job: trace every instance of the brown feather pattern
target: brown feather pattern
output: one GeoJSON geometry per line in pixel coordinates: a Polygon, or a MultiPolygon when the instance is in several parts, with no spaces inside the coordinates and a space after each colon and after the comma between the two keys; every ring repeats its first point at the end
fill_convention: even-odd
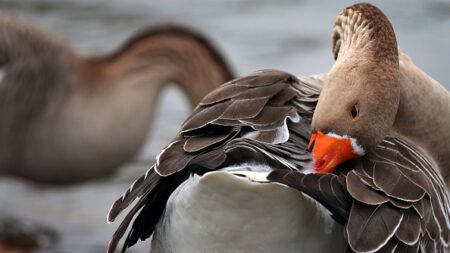
{"type": "Polygon", "coordinates": [[[349,252],[419,252],[448,252],[449,234],[449,197],[441,177],[434,166],[418,151],[403,140],[391,137],[386,138],[374,151],[361,158],[342,164],[335,174],[304,174],[300,171],[311,162],[311,157],[306,148],[309,141],[311,120],[324,76],[298,78],[284,72],[273,70],[263,70],[224,84],[204,98],[184,124],[178,135],[158,156],[156,165],[134,183],[132,187],[111,206],[108,220],[113,221],[119,213],[136,199],[140,199],[124,220],[111,241],[108,252],[113,252],[134,217],[140,210],[124,243],[123,251],[137,242],[150,236],[172,191],[192,173],[202,174],[208,171],[243,162],[263,163],[275,169],[267,178],[299,190],[315,199],[328,209],[336,221],[345,225],[349,252]],[[283,139],[283,129],[288,129],[288,136],[283,139]]]}

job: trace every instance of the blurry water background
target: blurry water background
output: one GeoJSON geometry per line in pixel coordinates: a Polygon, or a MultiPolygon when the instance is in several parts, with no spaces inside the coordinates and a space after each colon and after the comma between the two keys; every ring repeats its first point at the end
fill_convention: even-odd
{"type": "MultiPolygon", "coordinates": [[[[238,76],[260,69],[278,68],[301,76],[329,71],[333,63],[330,34],[335,17],[347,6],[355,2],[328,0],[324,1],[290,0],[281,1],[257,0],[192,0],[188,1],[172,0],[156,1],[140,0],[0,0],[0,7],[33,23],[63,38],[81,51],[91,54],[102,54],[114,49],[133,33],[141,28],[167,23],[183,24],[193,27],[207,35],[225,55],[238,76]]],[[[176,133],[182,122],[189,112],[189,106],[186,97],[174,86],[170,86],[163,92],[147,143],[133,163],[122,168],[114,178],[61,188],[34,186],[20,180],[0,178],[0,212],[42,223],[56,230],[59,236],[59,242],[42,252],[104,252],[108,241],[123,215],[112,225],[106,225],[106,214],[111,203],[139,176],[154,162],[154,157],[176,133]]],[[[383,10],[393,24],[400,47],[423,70],[450,89],[450,0],[400,0],[394,1],[371,1],[383,10]]],[[[149,241],[131,249],[130,252],[148,252],[149,241]]]]}

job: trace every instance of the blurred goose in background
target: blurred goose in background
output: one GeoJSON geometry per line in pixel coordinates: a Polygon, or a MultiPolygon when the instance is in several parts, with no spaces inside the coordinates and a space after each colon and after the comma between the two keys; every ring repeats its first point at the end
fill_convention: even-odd
{"type": "Polygon", "coordinates": [[[133,183],[128,191],[113,204],[108,215],[108,222],[114,221],[121,212],[137,199],[136,204],[123,219],[109,245],[108,252],[113,252],[133,220],[131,228],[125,239],[122,252],[137,242],[152,237],[151,252],[420,252],[448,252],[450,239],[450,201],[441,173],[446,173],[445,160],[428,148],[436,138],[416,139],[419,133],[410,133],[403,124],[407,121],[423,125],[407,126],[426,133],[431,126],[435,135],[440,137],[436,144],[447,149],[438,154],[448,154],[448,142],[440,143],[445,140],[449,124],[445,117],[450,113],[446,103],[448,92],[416,67],[406,56],[400,53],[400,65],[394,31],[387,17],[377,8],[369,4],[357,4],[347,8],[338,16],[333,33],[333,52],[337,60],[329,74],[297,78],[287,73],[274,70],[259,71],[224,84],[206,96],[184,123],[178,135],[158,156],[156,164],[144,175],[133,183]],[[328,156],[318,157],[322,151],[329,151],[333,147],[338,152],[344,151],[344,157],[332,163],[328,156]],[[442,112],[439,117],[430,116],[426,108],[414,108],[416,104],[428,105],[430,103],[442,112]],[[348,119],[366,122],[355,131],[352,126],[340,128],[348,119]],[[420,149],[421,145],[430,154],[430,158],[420,149]],[[305,173],[326,171],[334,173],[305,173]],[[341,90],[331,89],[336,84],[341,90]],[[372,88],[375,84],[385,88],[372,88]],[[337,124],[335,130],[329,123],[337,124]]]}
{"type": "Polygon", "coordinates": [[[197,33],[183,27],[169,26],[157,27],[140,32],[131,38],[121,47],[113,53],[103,56],[85,56],[55,37],[18,19],[0,11],[0,173],[22,177],[39,183],[58,184],[72,183],[101,177],[110,174],[117,168],[134,157],[144,140],[149,128],[160,92],[166,84],[176,83],[184,92],[194,108],[202,97],[220,84],[232,79],[233,75],[222,56],[207,39],[197,33]]]}

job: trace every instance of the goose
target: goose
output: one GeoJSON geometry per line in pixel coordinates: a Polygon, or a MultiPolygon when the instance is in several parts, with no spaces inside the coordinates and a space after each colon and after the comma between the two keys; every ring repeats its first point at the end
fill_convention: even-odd
{"type": "Polygon", "coordinates": [[[438,167],[448,186],[450,182],[450,123],[450,93],[445,88],[414,65],[409,57],[398,50],[394,32],[387,18],[372,22],[366,21],[351,9],[347,15],[338,17],[333,32],[333,52],[336,62],[328,74],[314,113],[312,124],[314,146],[312,151],[314,156],[317,169],[327,172],[332,171],[339,164],[351,158],[358,157],[377,146],[388,133],[405,138],[423,151],[438,167]],[[376,36],[362,30],[377,25],[380,40],[367,40],[364,36],[376,36]],[[342,138],[345,134],[349,138],[342,138]]]}
{"type": "Polygon", "coordinates": [[[104,55],[92,56],[84,55],[54,36],[8,14],[0,12],[0,160],[0,173],[24,178],[41,184],[69,184],[103,177],[111,174],[120,166],[134,157],[144,140],[149,128],[160,92],[166,84],[175,83],[186,93],[192,107],[196,106],[203,96],[221,84],[233,78],[233,73],[221,54],[203,35],[180,26],[168,25],[143,30],[133,36],[115,51],[104,55]]]}
{"type": "MultiPolygon", "coordinates": [[[[347,76],[363,80],[394,82],[402,82],[399,92],[404,92],[403,87],[421,84],[430,89],[434,89],[434,81],[416,68],[406,56],[400,56],[400,64],[391,61],[399,61],[395,35],[388,19],[376,6],[362,2],[346,8],[338,17],[334,27],[333,44],[337,60],[330,73],[300,78],[278,70],[262,70],[228,82],[206,95],[182,126],[178,134],[157,157],[156,163],[141,177],[112,205],[107,218],[112,223],[124,209],[135,203],[116,230],[108,246],[108,253],[114,252],[127,230],[131,226],[122,248],[122,252],[141,240],[151,237],[151,252],[413,252],[449,252],[450,202],[444,181],[437,163],[413,143],[414,138],[388,132],[371,148],[356,135],[346,136],[346,132],[329,132],[319,117],[333,116],[333,107],[323,115],[317,115],[325,89],[347,76]],[[340,161],[332,170],[318,162],[320,153],[339,140],[346,140],[336,144],[353,157],[340,161]],[[383,67],[385,62],[375,65],[379,59],[366,58],[374,48],[379,42],[388,48],[385,55],[373,54],[379,58],[390,57],[391,71],[382,75],[373,68],[383,67]],[[342,58],[356,46],[362,47],[358,57],[342,58]],[[409,84],[424,81],[433,83],[409,84]]],[[[367,108],[357,104],[357,114],[362,118],[367,108]]],[[[352,115],[351,106],[345,115],[352,115]]],[[[343,96],[348,94],[334,90],[343,96]]]]}

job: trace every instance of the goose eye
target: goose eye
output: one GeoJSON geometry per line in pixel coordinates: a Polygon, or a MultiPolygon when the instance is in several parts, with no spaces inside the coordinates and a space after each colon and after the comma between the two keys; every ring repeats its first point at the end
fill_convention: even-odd
{"type": "Polygon", "coordinates": [[[352,105],[351,112],[351,116],[353,120],[354,118],[355,120],[356,116],[357,118],[359,113],[357,108],[355,104],[353,107],[352,105]]]}

